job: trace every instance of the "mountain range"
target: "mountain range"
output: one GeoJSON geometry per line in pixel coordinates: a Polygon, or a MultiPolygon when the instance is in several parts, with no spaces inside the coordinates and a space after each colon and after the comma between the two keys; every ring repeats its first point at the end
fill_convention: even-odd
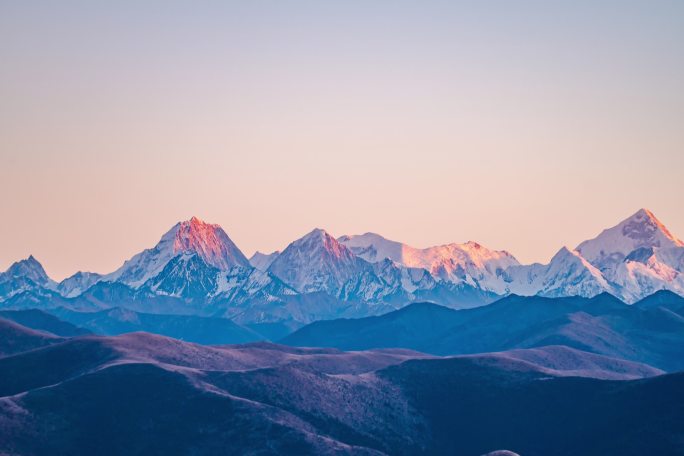
{"type": "Polygon", "coordinates": [[[100,311],[117,307],[143,313],[177,314],[229,318],[240,324],[289,324],[292,328],[323,319],[377,315],[399,309],[412,302],[426,301],[454,308],[476,307],[509,295],[556,297],[572,296],[591,297],[607,293],[631,304],[663,288],[684,296],[684,245],[649,210],[641,209],[632,216],[572,249],[562,247],[548,264],[521,265],[509,252],[492,250],[474,242],[445,245],[419,249],[371,233],[334,237],[322,229],[316,229],[290,244],[280,252],[269,254],[256,253],[249,261],[220,226],[206,223],[194,217],[171,228],[155,246],[134,256],[115,271],[107,274],[80,272],[58,283],[49,278],[40,264],[33,256],[15,263],[0,276],[0,309],[53,309],[61,307],[76,311],[100,311]]]}
{"type": "Polygon", "coordinates": [[[681,454],[681,430],[684,423],[684,376],[666,373],[645,365],[558,346],[442,358],[400,349],[348,352],[323,348],[296,348],[264,343],[228,346],[202,346],[147,333],[132,333],[114,337],[84,336],[66,338],[32,330],[0,318],[0,348],[11,345],[0,357],[0,454],[301,454],[360,455],[407,454],[604,455],[681,454]]]}
{"type": "Polygon", "coordinates": [[[315,322],[301,328],[282,339],[280,343],[296,346],[330,347],[346,350],[363,350],[379,348],[404,348],[437,355],[455,355],[505,351],[559,345],[597,354],[644,363],[669,372],[684,371],[684,298],[666,290],[662,290],[630,306],[605,292],[592,298],[572,297],[558,298],[509,296],[489,305],[471,309],[456,310],[430,303],[413,303],[399,310],[382,315],[355,319],[338,319],[315,322]]]}

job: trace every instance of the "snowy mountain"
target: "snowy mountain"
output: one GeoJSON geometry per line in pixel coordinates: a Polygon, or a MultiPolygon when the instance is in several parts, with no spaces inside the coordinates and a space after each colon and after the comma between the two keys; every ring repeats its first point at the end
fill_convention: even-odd
{"type": "Polygon", "coordinates": [[[219,269],[208,264],[200,255],[186,252],[171,259],[165,266],[159,274],[147,280],[143,287],[157,294],[190,299],[196,298],[203,299],[214,294],[217,288],[219,269]]]}
{"type": "Polygon", "coordinates": [[[266,271],[275,260],[280,254],[280,251],[276,251],[269,254],[265,254],[258,251],[249,259],[250,264],[255,268],[262,271],[266,271]]]}
{"type": "Polygon", "coordinates": [[[670,233],[668,229],[648,210],[642,209],[612,228],[606,229],[595,238],[581,243],[576,249],[587,261],[600,270],[604,277],[615,286],[618,296],[629,302],[634,302],[660,289],[667,289],[684,295],[684,243],[670,233]]]}
{"type": "Polygon", "coordinates": [[[614,227],[604,230],[596,238],[582,242],[576,249],[586,259],[602,271],[610,269],[623,262],[629,254],[639,249],[646,248],[656,249],[679,248],[684,247],[684,243],[672,235],[664,225],[647,209],[641,209],[634,214],[614,227]]]}
{"type": "Polygon", "coordinates": [[[538,295],[547,297],[576,296],[591,297],[604,292],[615,294],[615,290],[605,279],[602,274],[576,251],[572,251],[564,246],[551,260],[549,264],[545,265],[537,264],[511,267],[505,273],[505,280],[508,285],[508,292],[524,296],[538,295]]]}
{"type": "Polygon", "coordinates": [[[63,297],[74,297],[79,295],[96,283],[102,279],[102,275],[100,274],[89,272],[82,272],[80,271],[65,279],[57,285],[57,290],[63,297]]]}
{"type": "Polygon", "coordinates": [[[630,252],[621,262],[612,265],[602,271],[603,275],[614,284],[618,291],[618,295],[628,302],[633,302],[641,299],[659,290],[670,290],[680,294],[684,294],[684,270],[682,260],[684,256],[684,247],[671,247],[663,249],[651,247],[643,247],[630,252]]]}
{"type": "Polygon", "coordinates": [[[302,294],[323,292],[352,306],[346,310],[348,316],[371,315],[398,308],[417,300],[428,300],[458,307],[470,307],[493,301],[496,295],[465,282],[454,283],[435,277],[427,269],[407,266],[387,258],[374,262],[369,262],[323,230],[317,229],[302,238],[292,243],[273,261],[268,271],[302,294]]]}
{"type": "Polygon", "coordinates": [[[363,268],[360,272],[345,283],[337,296],[344,301],[393,304],[399,306],[416,299],[416,290],[431,290],[436,286],[436,282],[426,270],[418,269],[410,269],[401,266],[387,259],[382,262],[373,264],[363,268]]]}
{"type": "Polygon", "coordinates": [[[288,286],[271,274],[254,268],[249,269],[237,266],[228,271],[220,274],[215,294],[216,301],[224,300],[234,303],[242,303],[256,297],[263,299],[270,300],[277,296],[292,296],[298,294],[296,290],[288,286]]]}
{"type": "Polygon", "coordinates": [[[631,304],[663,288],[684,295],[684,243],[672,235],[666,227],[648,210],[642,209],[617,225],[602,232],[595,238],[582,242],[575,250],[563,249],[546,265],[513,266],[506,271],[507,292],[523,295],[562,296],[578,296],[591,297],[604,292],[610,293],[631,304]]]}
{"type": "Polygon", "coordinates": [[[303,237],[291,243],[271,264],[268,271],[301,293],[318,292],[322,291],[336,296],[346,282],[363,272],[370,269],[370,264],[355,255],[346,247],[325,231],[321,229],[315,229],[303,237]]]}
{"type": "Polygon", "coordinates": [[[49,278],[41,264],[31,255],[26,259],[14,263],[4,272],[0,274],[0,300],[4,300],[22,292],[40,289],[54,290],[57,286],[56,282],[49,278]]]}
{"type": "Polygon", "coordinates": [[[160,273],[173,258],[181,254],[192,253],[196,254],[207,264],[221,270],[227,270],[234,266],[251,267],[247,259],[219,225],[205,223],[194,216],[191,220],[178,223],[165,234],[154,248],[145,250],[125,262],[123,266],[116,271],[106,276],[102,280],[122,282],[136,288],[160,273]]]}
{"type": "Polygon", "coordinates": [[[492,250],[473,242],[462,244],[449,244],[421,249],[387,239],[375,233],[367,233],[362,235],[352,236],[342,236],[339,241],[357,255],[371,262],[378,262],[387,258],[405,267],[425,269],[436,279],[455,284],[466,284],[479,289],[500,294],[505,293],[505,285],[501,278],[504,271],[510,267],[520,264],[509,252],[492,250]]]}
{"type": "Polygon", "coordinates": [[[564,247],[546,264],[520,265],[514,257],[505,251],[494,251],[472,242],[419,249],[387,239],[373,233],[355,236],[342,236],[339,241],[357,255],[371,262],[377,262],[387,258],[404,266],[426,269],[438,282],[460,285],[464,284],[481,291],[504,295],[509,294],[555,296],[577,296],[591,297],[606,291],[628,302],[634,302],[660,289],[664,288],[684,295],[684,243],[671,234],[665,226],[648,210],[642,209],[614,227],[605,230],[595,238],[584,242],[573,250],[564,247]]]}
{"type": "Polygon", "coordinates": [[[174,252],[195,252],[208,264],[221,270],[227,270],[235,266],[251,267],[249,261],[218,224],[208,224],[193,216],[190,221],[180,223],[174,237],[174,252]]]}

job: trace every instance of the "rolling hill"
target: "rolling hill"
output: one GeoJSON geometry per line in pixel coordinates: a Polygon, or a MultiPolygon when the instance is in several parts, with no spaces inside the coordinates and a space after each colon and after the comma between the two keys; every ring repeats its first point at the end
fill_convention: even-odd
{"type": "Polygon", "coordinates": [[[679,405],[684,399],[684,376],[678,374],[661,375],[656,369],[559,347],[491,354],[438,358],[403,350],[344,352],[333,349],[303,349],[263,343],[232,346],[207,347],[142,332],[113,337],[84,336],[60,341],[49,346],[0,358],[0,452],[12,454],[217,454],[481,454],[504,449],[527,455],[634,455],[652,451],[662,454],[679,454],[684,413],[679,405]],[[600,380],[606,378],[635,378],[639,380],[600,380]]]}

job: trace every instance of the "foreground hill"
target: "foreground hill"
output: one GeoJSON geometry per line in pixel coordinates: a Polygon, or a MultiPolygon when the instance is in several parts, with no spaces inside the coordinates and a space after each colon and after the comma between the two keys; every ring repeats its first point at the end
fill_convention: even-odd
{"type": "Polygon", "coordinates": [[[603,294],[593,298],[552,298],[510,296],[490,305],[474,309],[454,310],[428,303],[412,304],[400,310],[376,317],[322,321],[308,325],[281,340],[284,344],[299,346],[323,346],[351,350],[387,347],[401,347],[439,355],[478,353],[553,345],[564,345],[585,351],[641,362],[669,371],[684,370],[684,315],[677,313],[679,296],[664,291],[659,300],[672,304],[651,305],[647,302],[629,306],[609,295],[603,294]]]}
{"type": "Polygon", "coordinates": [[[650,377],[660,372],[642,365],[618,361],[565,348],[553,347],[527,351],[447,358],[437,358],[402,350],[343,352],[332,349],[301,349],[262,343],[238,346],[209,347],[142,333],[113,337],[80,337],[0,359],[0,453],[17,454],[451,454],[478,455],[505,448],[526,455],[585,454],[677,454],[680,448],[684,412],[679,405],[684,399],[684,376],[677,374],[650,377]],[[609,374],[614,378],[644,378],[631,381],[609,381],[590,378],[609,374]]]}
{"type": "Polygon", "coordinates": [[[22,352],[56,343],[64,339],[46,332],[31,329],[4,318],[0,318],[0,357],[22,352]]]}

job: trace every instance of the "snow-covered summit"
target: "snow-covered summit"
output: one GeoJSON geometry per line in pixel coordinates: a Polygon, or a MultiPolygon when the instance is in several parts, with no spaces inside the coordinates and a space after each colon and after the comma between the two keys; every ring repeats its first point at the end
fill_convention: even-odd
{"type": "Polygon", "coordinates": [[[360,258],[324,230],[317,228],[299,239],[293,242],[273,261],[268,270],[277,277],[300,292],[308,292],[325,291],[335,295],[341,288],[343,284],[369,266],[369,264],[360,258]]]}
{"type": "Polygon", "coordinates": [[[563,246],[546,265],[538,264],[514,266],[508,269],[505,274],[509,292],[523,296],[538,295],[551,297],[568,296],[581,296],[590,297],[604,292],[615,293],[614,289],[607,281],[599,270],[593,266],[576,251],[563,246]]]}
{"type": "Polygon", "coordinates": [[[189,252],[196,253],[208,264],[222,270],[227,270],[236,265],[249,267],[249,261],[219,225],[206,223],[193,216],[190,221],[180,222],[173,238],[173,247],[174,253],[185,253],[189,252]]]}
{"type": "Polygon", "coordinates": [[[43,285],[54,284],[54,282],[49,278],[42,265],[32,254],[28,258],[15,262],[7,269],[3,275],[8,278],[16,278],[20,277],[28,279],[39,285],[43,285]]]}
{"type": "Polygon", "coordinates": [[[367,233],[362,235],[339,237],[340,242],[351,249],[356,254],[370,262],[379,262],[386,258],[406,267],[426,269],[436,278],[453,283],[463,283],[496,293],[504,293],[504,286],[500,278],[502,272],[512,266],[520,265],[518,261],[509,252],[492,250],[472,241],[462,244],[453,243],[425,248],[417,248],[398,242],[389,240],[376,233],[367,233]]]}
{"type": "Polygon", "coordinates": [[[102,278],[102,275],[96,273],[79,271],[67,278],[66,278],[59,283],[56,290],[62,295],[66,297],[76,297],[96,283],[102,278]]]}
{"type": "Polygon", "coordinates": [[[648,209],[641,209],[634,214],[617,225],[601,232],[596,238],[582,242],[576,249],[586,259],[595,266],[602,270],[610,267],[621,262],[633,251],[642,248],[659,248],[684,247],[684,243],[671,234],[667,228],[648,209]]]}
{"type": "Polygon", "coordinates": [[[655,216],[652,212],[646,209],[641,209],[614,227],[602,231],[596,238],[581,243],[576,249],[587,261],[600,270],[602,274],[617,290],[619,296],[628,302],[633,302],[664,288],[684,295],[684,243],[673,235],[655,216]]]}
{"type": "Polygon", "coordinates": [[[548,264],[520,265],[509,252],[491,250],[476,243],[450,244],[420,249],[387,239],[373,232],[355,236],[342,236],[339,241],[360,257],[375,264],[387,258],[403,266],[426,269],[437,280],[455,284],[466,284],[481,290],[502,295],[513,293],[525,295],[567,296],[576,295],[589,297],[604,292],[612,293],[628,302],[633,302],[653,292],[665,288],[684,295],[684,243],[678,239],[647,209],[642,209],[614,227],[605,230],[595,238],[581,243],[576,249],[562,248],[548,264]]]}
{"type": "Polygon", "coordinates": [[[15,262],[4,272],[0,273],[0,301],[11,297],[19,293],[26,291],[40,289],[45,289],[52,290],[56,288],[57,284],[48,276],[43,267],[31,254],[28,258],[15,262]]]}
{"type": "Polygon", "coordinates": [[[257,251],[249,260],[250,264],[255,268],[261,271],[266,271],[275,260],[281,252],[279,251],[275,251],[269,254],[267,254],[257,251]]]}
{"type": "Polygon", "coordinates": [[[399,264],[403,264],[404,258],[404,250],[407,246],[405,244],[387,239],[376,233],[369,232],[361,235],[345,235],[338,238],[339,242],[347,247],[355,254],[370,262],[380,262],[387,258],[399,264]]]}
{"type": "Polygon", "coordinates": [[[247,259],[219,225],[206,223],[193,216],[190,220],[177,223],[165,234],[154,248],[145,250],[125,262],[123,266],[113,273],[105,277],[106,280],[123,282],[134,287],[138,287],[161,272],[171,259],[182,254],[196,254],[207,264],[221,270],[227,270],[234,266],[251,267],[247,259]]]}

